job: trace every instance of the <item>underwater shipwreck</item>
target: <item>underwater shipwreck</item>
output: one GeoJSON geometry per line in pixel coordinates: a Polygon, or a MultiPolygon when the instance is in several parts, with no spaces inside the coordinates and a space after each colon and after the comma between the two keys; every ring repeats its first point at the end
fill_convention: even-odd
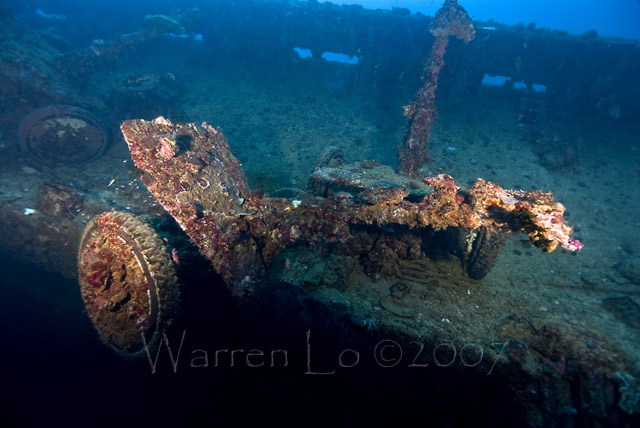
{"type": "MultiPolygon", "coordinates": [[[[552,269],[556,255],[566,267],[589,251],[589,245],[568,221],[580,222],[580,210],[567,209],[552,187],[531,185],[508,189],[494,179],[495,166],[484,168],[492,177],[459,180],[437,160],[457,153],[453,143],[438,151],[432,151],[433,129],[443,108],[455,111],[465,91],[475,94],[495,90],[481,86],[482,76],[513,72],[518,81],[535,82],[541,75],[602,74],[596,84],[573,91],[527,91],[517,99],[517,130],[535,143],[534,160],[547,172],[576,168],[578,152],[548,135],[546,116],[553,109],[610,120],[631,120],[637,113],[638,85],[614,100],[605,96],[612,81],[632,82],[639,62],[639,45],[524,27],[473,22],[456,0],[446,0],[433,19],[401,10],[379,11],[311,2],[245,2],[242,15],[232,5],[216,0],[217,16],[208,22],[204,40],[216,40],[214,49],[183,49],[191,62],[203,61],[216,67],[249,61],[236,55],[243,44],[262,43],[249,60],[277,70],[297,67],[307,76],[327,74],[328,62],[302,59],[293,48],[304,47],[317,59],[325,50],[358,57],[358,66],[344,66],[335,85],[378,102],[389,93],[399,94],[401,138],[388,143],[385,159],[354,158],[353,153],[376,153],[347,142],[341,147],[342,130],[332,131],[338,144],[319,145],[293,173],[298,180],[268,182],[260,168],[287,169],[264,153],[248,156],[260,143],[234,148],[234,141],[245,135],[244,125],[258,123],[276,107],[249,106],[231,118],[233,125],[218,126],[215,116],[187,114],[187,90],[178,73],[127,67],[133,54],[164,60],[162,50],[181,51],[179,35],[204,26],[200,10],[147,17],[144,29],[72,50],[51,33],[25,32],[7,11],[2,16],[2,29],[15,48],[4,49],[0,73],[5,103],[0,114],[3,141],[14,142],[3,153],[2,181],[0,238],[6,253],[78,281],[86,312],[101,341],[125,360],[144,361],[170,347],[167,334],[179,337],[196,305],[207,306],[213,303],[181,298],[203,278],[228,295],[240,317],[266,311],[281,322],[303,325],[309,341],[314,311],[333,322],[325,333],[343,345],[356,344],[374,355],[381,343],[404,344],[406,353],[369,363],[381,367],[428,367],[440,369],[451,385],[482,377],[482,385],[500,384],[510,392],[530,426],[620,426],[637,421],[640,410],[639,358],[627,344],[569,311],[556,314],[532,300],[537,283],[517,280],[502,288],[494,285],[491,271],[498,265],[501,279],[520,269],[519,264],[499,265],[506,247],[512,255],[537,250],[552,269]],[[631,66],[592,70],[582,61],[565,62],[561,72],[527,57],[554,44],[560,47],[549,63],[571,51],[587,56],[617,56],[631,66]],[[241,34],[248,17],[253,17],[250,34],[241,34]],[[516,56],[510,50],[524,43],[528,50],[516,56]],[[596,100],[609,105],[589,110],[596,100]],[[22,159],[9,165],[4,157],[22,159]]],[[[604,290],[603,312],[614,314],[612,322],[638,332],[637,283],[616,296],[604,290]]],[[[592,293],[598,286],[583,280],[575,293],[592,293]]],[[[354,360],[338,360],[341,368],[356,366],[364,350],[354,360]]],[[[514,100],[495,88],[496,104],[514,100]]],[[[547,283],[541,293],[558,303],[547,283]]],[[[269,136],[268,123],[254,127],[269,136]]],[[[251,90],[237,95],[252,100],[251,90]]]]}

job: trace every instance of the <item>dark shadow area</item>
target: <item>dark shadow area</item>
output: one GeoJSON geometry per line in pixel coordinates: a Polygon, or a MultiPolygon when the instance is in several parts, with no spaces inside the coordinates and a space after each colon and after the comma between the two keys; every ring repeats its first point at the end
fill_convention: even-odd
{"type": "Polygon", "coordinates": [[[505,382],[472,369],[445,367],[447,356],[441,356],[443,367],[408,367],[419,353],[415,345],[404,344],[407,355],[397,366],[384,368],[373,358],[375,345],[385,336],[373,336],[344,319],[337,318],[333,311],[286,284],[273,284],[259,288],[256,298],[262,305],[238,306],[213,275],[193,277],[184,285],[182,318],[166,335],[177,367],[175,373],[165,344],[160,351],[154,375],[149,361],[124,361],[100,342],[85,314],[76,284],[37,267],[16,262],[5,256],[0,300],[2,319],[2,403],[0,413],[3,426],[40,426],[54,423],[69,426],[111,426],[115,425],[184,426],[242,423],[276,423],[283,426],[328,424],[340,426],[380,423],[409,423],[417,418],[434,426],[526,426],[520,406],[512,397],[505,382]],[[190,367],[204,364],[204,350],[208,355],[209,367],[190,367]],[[273,350],[287,350],[286,362],[282,352],[270,356],[273,350]]]}

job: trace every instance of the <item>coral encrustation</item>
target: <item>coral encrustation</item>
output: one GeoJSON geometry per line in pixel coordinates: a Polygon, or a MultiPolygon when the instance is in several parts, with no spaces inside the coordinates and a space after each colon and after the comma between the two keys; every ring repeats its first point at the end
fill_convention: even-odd
{"type": "Polygon", "coordinates": [[[403,225],[412,228],[431,228],[436,230],[452,227],[475,229],[484,227],[506,231],[521,231],[528,234],[533,244],[548,252],[555,250],[558,245],[573,251],[582,249],[582,244],[570,237],[572,230],[563,217],[564,209],[549,192],[504,190],[495,184],[480,179],[464,192],[456,185],[452,177],[445,174],[423,180],[432,190],[417,201],[409,197],[410,191],[402,186],[364,187],[358,177],[339,168],[319,168],[312,174],[310,188],[341,187],[352,189],[354,197],[317,197],[311,194],[301,201],[265,197],[250,190],[240,163],[233,156],[221,131],[204,123],[199,127],[193,124],[174,124],[161,117],[153,121],[127,120],[121,127],[135,165],[144,172],[143,183],[162,205],[177,221],[231,287],[245,288],[261,277],[272,258],[285,248],[297,242],[345,242],[351,238],[351,225],[403,225]]]}

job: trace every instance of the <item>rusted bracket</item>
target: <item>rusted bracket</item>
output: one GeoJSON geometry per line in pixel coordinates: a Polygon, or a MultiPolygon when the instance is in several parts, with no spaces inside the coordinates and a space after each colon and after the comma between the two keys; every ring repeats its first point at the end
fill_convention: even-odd
{"type": "Polygon", "coordinates": [[[472,22],[464,8],[457,4],[457,0],[446,0],[444,4],[438,11],[435,18],[430,27],[430,33],[435,37],[425,69],[424,84],[416,95],[416,101],[404,107],[404,114],[410,121],[410,128],[406,136],[403,147],[399,149],[399,160],[398,173],[405,175],[415,177],[419,175],[423,163],[431,161],[427,147],[431,124],[437,120],[437,110],[435,104],[435,95],[440,71],[444,64],[444,56],[448,43],[449,36],[455,36],[466,43],[474,39],[475,31],[472,22]]]}

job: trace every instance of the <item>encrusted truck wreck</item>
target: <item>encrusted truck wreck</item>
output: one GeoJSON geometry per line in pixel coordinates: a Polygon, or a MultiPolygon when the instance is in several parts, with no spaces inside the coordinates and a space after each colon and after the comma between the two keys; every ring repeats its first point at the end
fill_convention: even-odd
{"type": "MultiPolygon", "coordinates": [[[[308,193],[296,199],[267,197],[251,190],[240,164],[232,154],[222,131],[207,124],[175,124],[161,117],[152,121],[126,120],[121,127],[135,164],[143,173],[142,182],[197,246],[203,256],[208,259],[234,294],[240,296],[249,294],[265,275],[271,262],[280,252],[293,245],[330,246],[341,253],[355,256],[371,252],[373,236],[384,236],[386,250],[368,255],[365,272],[376,279],[383,273],[384,260],[392,255],[405,259],[421,259],[425,239],[438,231],[456,230],[445,237],[452,252],[459,255],[471,278],[481,278],[488,273],[508,233],[521,231],[527,234],[533,244],[550,253],[560,246],[571,251],[580,251],[582,243],[570,237],[572,229],[563,218],[564,207],[547,192],[505,190],[481,179],[465,191],[456,186],[452,177],[442,174],[417,183],[399,175],[387,174],[393,181],[375,181],[377,170],[388,168],[371,161],[342,167],[318,167],[311,176],[308,193]]],[[[141,343],[130,336],[131,331],[142,327],[151,337],[170,317],[165,307],[174,307],[177,297],[173,280],[166,286],[158,283],[157,277],[172,278],[173,274],[161,266],[171,264],[168,257],[146,255],[163,252],[162,245],[146,246],[121,227],[122,216],[115,212],[89,225],[80,249],[80,280],[84,298],[93,320],[105,341],[124,354],[140,353],[141,343]],[[134,307],[141,306],[135,295],[155,297],[156,320],[140,320],[134,307]],[[118,311],[128,311],[132,327],[113,329],[106,326],[118,311]],[[135,267],[138,263],[138,283],[114,287],[125,276],[126,266],[135,267]],[[112,251],[105,262],[103,243],[131,246],[127,252],[112,251]],[[115,331],[125,332],[129,337],[123,346],[115,331]],[[102,239],[93,235],[102,228],[106,231],[102,239]],[[108,314],[106,318],[94,314],[101,311],[108,314]],[[161,296],[170,296],[163,304],[161,296]]]]}
{"type": "Polygon", "coordinates": [[[572,229],[563,218],[564,207],[555,201],[551,193],[504,190],[497,185],[480,179],[464,192],[455,184],[453,178],[443,174],[423,179],[430,191],[420,188],[415,191],[395,183],[380,183],[375,186],[367,186],[353,169],[322,167],[313,172],[310,182],[310,194],[298,200],[264,197],[250,190],[241,166],[231,153],[222,132],[205,123],[200,128],[193,124],[173,124],[162,117],[152,121],[136,120],[126,121],[121,127],[136,166],[143,171],[142,181],[162,205],[178,222],[206,258],[210,260],[229,286],[239,291],[259,280],[274,256],[287,247],[299,243],[349,243],[352,226],[404,226],[410,228],[439,230],[454,227],[469,230],[468,251],[472,250],[480,229],[496,233],[522,231],[528,234],[533,244],[549,252],[560,246],[571,251],[579,251],[583,245],[570,237],[572,229]]]}
{"type": "MultiPolygon", "coordinates": [[[[216,405],[203,410],[216,414],[231,401],[232,421],[250,406],[258,418],[269,404],[292,404],[278,393],[291,388],[295,404],[321,394],[304,395],[276,370],[275,383],[260,382],[275,393],[271,402],[254,390],[256,369],[244,384],[236,369],[180,377],[159,391],[145,370],[130,370],[93,347],[94,335],[85,336],[75,288],[57,288],[58,280],[79,277],[87,315],[106,344],[125,358],[144,358],[148,349],[161,345],[160,364],[170,370],[163,334],[165,330],[175,351],[182,331],[188,330],[187,347],[204,337],[204,348],[225,344],[299,349],[307,329],[312,329],[314,350],[360,349],[367,371],[342,370],[364,386],[353,392],[333,382],[328,399],[314,403],[330,411],[341,398],[344,410],[355,397],[378,397],[364,409],[348,409],[358,419],[375,407],[394,418],[414,412],[438,425],[431,408],[495,426],[495,416],[510,426],[636,426],[639,413],[637,266],[633,242],[616,250],[620,263],[611,267],[602,241],[581,256],[532,254],[528,243],[506,238],[522,230],[544,251],[582,249],[564,220],[569,214],[545,192],[506,191],[489,182],[470,182],[460,173],[451,174],[471,188],[459,189],[451,177],[440,175],[423,181],[430,127],[437,118],[435,94],[442,114],[468,104],[469,113],[505,106],[519,118],[478,138],[528,144],[548,171],[577,164],[567,139],[552,137],[557,111],[587,121],[609,120],[604,128],[613,140],[637,115],[636,44],[586,34],[578,36],[540,28],[475,22],[478,37],[468,44],[475,31],[455,0],[447,0],[435,19],[399,9],[385,11],[298,0],[271,2],[210,0],[201,26],[188,26],[184,20],[158,16],[146,17],[148,29],[94,42],[83,48],[66,42],[60,24],[32,29],[0,6],[2,109],[0,116],[0,153],[3,157],[0,236],[5,272],[7,360],[41,363],[36,340],[32,360],[19,351],[34,328],[53,319],[49,331],[81,340],[58,340],[69,353],[57,355],[70,363],[60,376],[84,391],[130,390],[130,401],[118,394],[95,394],[114,421],[128,420],[143,395],[175,406],[180,424],[191,412],[193,395],[183,392],[206,384],[215,387],[216,405]],[[274,90],[263,113],[252,92],[233,90],[238,105],[255,107],[258,114],[242,115],[219,93],[203,92],[200,84],[220,79],[212,89],[235,81],[236,72],[265,67],[265,89],[281,88],[266,77],[287,74],[291,83],[335,77],[333,65],[319,59],[325,50],[359,57],[359,66],[338,66],[348,94],[360,94],[367,108],[380,100],[397,112],[417,90],[417,98],[404,109],[411,128],[400,151],[400,175],[372,160],[343,165],[341,155],[332,150],[311,172],[319,135],[329,135],[351,160],[386,156],[378,143],[396,141],[402,122],[376,123],[376,127],[319,130],[308,145],[291,123],[310,123],[317,111],[311,97],[283,97],[274,90]],[[387,338],[399,342],[406,350],[397,370],[376,369],[368,350],[387,338]],[[512,81],[536,82],[544,75],[548,94],[483,86],[483,75],[508,75],[517,72],[512,81]],[[246,169],[231,156],[220,129],[177,123],[208,105],[224,109],[214,115],[246,169]],[[284,137],[283,152],[264,158],[271,141],[255,150],[247,143],[252,130],[284,137]],[[123,128],[152,195],[142,186],[118,131],[125,118],[152,119],[161,115],[174,121],[126,122],[123,128]],[[432,371],[401,370],[414,362],[417,343],[432,371]],[[271,172],[296,163],[290,180],[273,180],[271,172]],[[174,37],[182,28],[205,34],[201,40],[174,37]],[[441,362],[457,350],[450,367],[434,368],[436,349],[441,362]],[[101,380],[124,368],[120,382],[105,385],[101,380]],[[307,172],[313,173],[307,190],[280,187],[306,182],[307,172]],[[301,59],[293,47],[309,48],[315,59],[301,59]],[[90,351],[92,371],[76,361],[90,351]],[[243,168],[252,184],[270,192],[269,197],[248,187],[243,168]],[[190,68],[215,66],[216,76],[190,68]],[[587,78],[576,91],[573,75],[587,78]],[[179,221],[190,237],[171,220],[167,211],[179,221]],[[277,159],[278,165],[262,165],[263,159],[277,159]],[[611,97],[615,84],[626,89],[611,97]],[[39,275],[41,268],[62,276],[39,275]],[[233,300],[221,280],[239,297],[233,300]],[[186,68],[173,70],[184,57],[186,68]],[[445,47],[448,72],[443,72],[445,47]]],[[[633,208],[614,186],[605,195],[586,178],[584,192],[566,203],[589,241],[626,229],[611,227],[611,218],[633,219],[633,208]],[[607,205],[603,223],[584,213],[607,205]]],[[[6,364],[19,391],[46,391],[51,376],[33,376],[33,365],[6,364]]],[[[432,135],[440,147],[450,131],[458,148],[473,127],[449,128],[463,117],[453,113],[432,135]]],[[[95,414],[91,405],[57,413],[82,418],[95,414]]],[[[442,164],[465,168],[461,149],[442,164]]],[[[315,368],[334,367],[330,350],[315,368]]],[[[24,407],[6,404],[21,421],[24,407]]],[[[529,157],[516,161],[507,171],[529,164],[529,157]]],[[[497,183],[513,174],[493,174],[497,183]]],[[[64,404],[53,397],[46,408],[64,404]]],[[[528,189],[536,183],[515,180],[528,189]]],[[[560,185],[555,192],[575,190],[560,185]]]]}

